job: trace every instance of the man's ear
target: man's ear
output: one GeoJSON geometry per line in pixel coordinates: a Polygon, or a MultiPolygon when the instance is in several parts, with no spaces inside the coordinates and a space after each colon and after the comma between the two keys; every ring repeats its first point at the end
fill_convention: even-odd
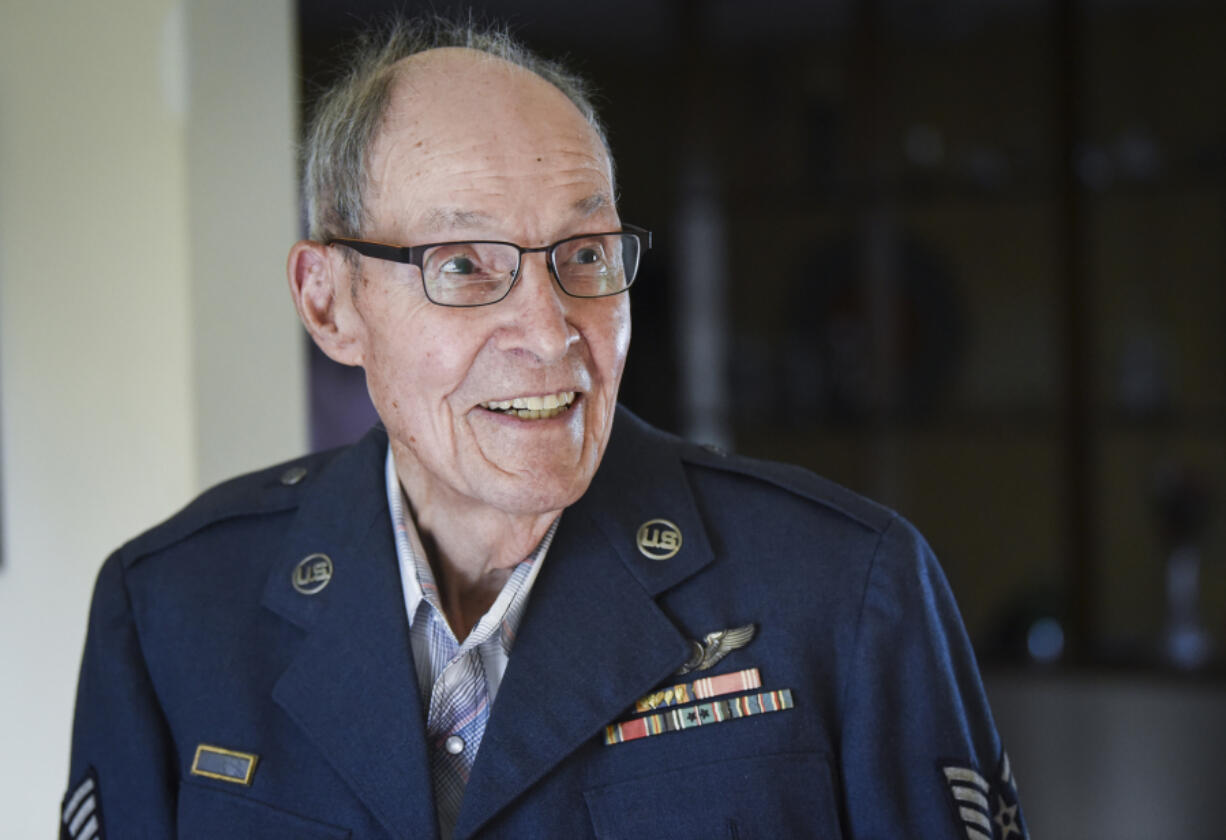
{"type": "Polygon", "coordinates": [[[315,342],[327,356],[344,365],[361,365],[363,361],[363,326],[360,315],[354,308],[349,289],[352,268],[336,250],[314,241],[301,240],[291,248],[287,263],[287,274],[292,297],[300,319],[315,342]]]}

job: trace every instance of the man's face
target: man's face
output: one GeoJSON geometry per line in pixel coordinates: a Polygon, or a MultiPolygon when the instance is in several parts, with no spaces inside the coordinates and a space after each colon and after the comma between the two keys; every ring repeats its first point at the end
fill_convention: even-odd
{"type": "MultiPolygon", "coordinates": [[[[390,435],[399,472],[415,506],[479,506],[517,515],[557,510],[575,501],[589,484],[607,443],[630,336],[628,295],[582,300],[566,296],[553,280],[542,252],[523,257],[520,279],[500,303],[470,309],[443,307],[426,300],[417,268],[360,257],[360,278],[354,283],[352,305],[359,320],[358,342],[372,400],[390,435]],[[570,406],[531,420],[500,409],[496,404],[519,399],[570,406]]],[[[463,50],[436,50],[410,60],[411,70],[395,85],[385,122],[371,150],[364,239],[407,245],[462,240],[498,240],[539,247],[575,234],[619,230],[609,159],[595,133],[572,104],[551,85],[519,68],[463,50]]]]}

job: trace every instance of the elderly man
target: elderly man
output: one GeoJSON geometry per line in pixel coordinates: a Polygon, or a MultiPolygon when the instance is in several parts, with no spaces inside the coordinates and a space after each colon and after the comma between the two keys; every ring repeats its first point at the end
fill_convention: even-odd
{"type": "Polygon", "coordinates": [[[1020,837],[1024,833],[1008,768],[955,607],[928,547],[898,516],[797,469],[724,456],[659,433],[615,405],[630,337],[628,291],[651,235],[620,220],[608,144],[579,83],[495,33],[401,27],[362,55],[319,107],[307,145],[311,238],[292,247],[287,267],[293,300],[310,336],[333,360],[362,367],[382,424],[355,445],[239,478],[209,491],[173,518],[122,547],[100,571],[82,668],[62,837],[82,838],[757,837],[1020,837]]]}

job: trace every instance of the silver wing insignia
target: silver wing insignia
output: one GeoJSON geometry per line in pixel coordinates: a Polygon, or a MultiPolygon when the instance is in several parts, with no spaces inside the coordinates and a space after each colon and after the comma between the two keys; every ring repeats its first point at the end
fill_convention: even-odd
{"type": "Polygon", "coordinates": [[[756,627],[753,623],[744,626],[717,631],[707,634],[701,643],[691,639],[692,655],[676,673],[681,676],[689,672],[710,669],[730,653],[748,644],[753,638],[756,632],[756,627]]]}

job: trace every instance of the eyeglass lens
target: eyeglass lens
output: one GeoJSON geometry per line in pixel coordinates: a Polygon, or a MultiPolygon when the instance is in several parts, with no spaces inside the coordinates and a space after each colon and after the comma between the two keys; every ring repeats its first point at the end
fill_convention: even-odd
{"type": "MultiPolygon", "coordinates": [[[[436,303],[457,306],[473,306],[493,302],[505,296],[516,278],[520,263],[520,251],[512,245],[495,243],[455,243],[431,248],[423,255],[422,270],[427,296],[436,303]]],[[[556,277],[566,293],[580,297],[598,297],[615,294],[627,288],[634,279],[639,257],[639,238],[631,234],[610,234],[572,239],[557,243],[549,253],[556,277]]]]}

